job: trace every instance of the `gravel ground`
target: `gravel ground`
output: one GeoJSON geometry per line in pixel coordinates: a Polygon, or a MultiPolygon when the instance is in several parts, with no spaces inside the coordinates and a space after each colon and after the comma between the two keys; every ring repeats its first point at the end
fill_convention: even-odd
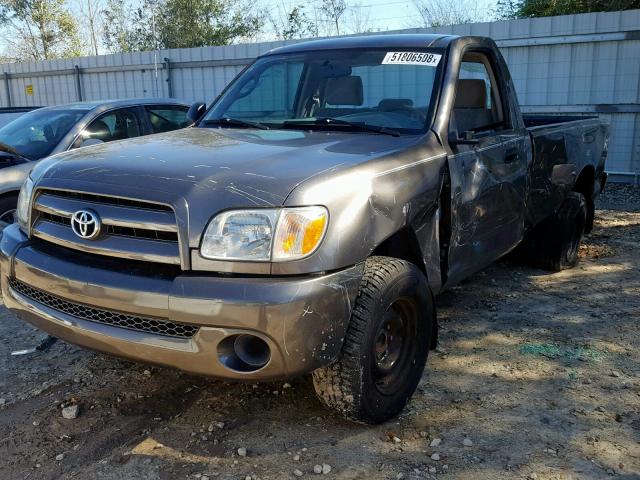
{"type": "Polygon", "coordinates": [[[24,357],[10,357],[10,351],[37,343],[44,335],[21,322],[0,306],[0,479],[102,478],[107,479],[283,479],[314,476],[339,479],[395,479],[430,478],[453,479],[592,479],[605,478],[640,479],[640,245],[640,191],[610,185],[599,203],[595,232],[586,239],[578,268],[554,275],[502,261],[438,297],[441,345],[430,357],[419,390],[398,420],[374,427],[349,424],[320,407],[307,378],[284,384],[237,385],[189,376],[176,371],[129,363],[58,342],[49,350],[24,357]]]}

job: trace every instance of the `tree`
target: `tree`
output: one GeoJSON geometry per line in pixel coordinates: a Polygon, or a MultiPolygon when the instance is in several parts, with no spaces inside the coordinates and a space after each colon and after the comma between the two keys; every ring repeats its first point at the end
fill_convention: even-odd
{"type": "Polygon", "coordinates": [[[90,43],[89,47],[92,54],[99,55],[100,39],[100,33],[101,27],[99,19],[102,9],[102,0],[81,0],[78,8],[83,21],[83,30],[89,38],[90,43]]]}
{"type": "Polygon", "coordinates": [[[13,57],[20,60],[44,60],[62,57],[71,57],[83,54],[81,42],[78,36],[78,26],[73,16],[67,7],[65,0],[0,0],[0,11],[5,24],[3,28],[4,40],[8,44],[13,57]]]}
{"type": "Polygon", "coordinates": [[[366,6],[358,2],[351,5],[348,9],[346,15],[346,23],[349,31],[354,34],[365,33],[372,31],[372,26],[370,20],[370,6],[366,6]]]}
{"type": "Polygon", "coordinates": [[[160,4],[155,0],[144,0],[137,8],[133,8],[126,0],[108,0],[105,10],[102,12],[104,20],[103,27],[103,41],[107,49],[112,53],[120,52],[127,53],[151,50],[160,48],[159,35],[155,19],[159,16],[160,4]]]}
{"type": "Polygon", "coordinates": [[[500,0],[497,6],[497,16],[500,18],[521,18],[540,17],[562,15],[608,11],[614,11],[634,9],[640,8],[640,0],[518,0],[500,0]]]}
{"type": "Polygon", "coordinates": [[[277,13],[269,15],[269,20],[273,27],[278,37],[285,40],[313,37],[318,35],[318,27],[305,13],[303,5],[297,5],[292,7],[290,11],[285,16],[284,21],[279,20],[277,13]]]}
{"type": "Polygon", "coordinates": [[[467,0],[462,0],[455,3],[455,7],[450,1],[444,0],[413,0],[413,3],[419,15],[422,25],[426,28],[452,25],[470,23],[484,20],[481,18],[477,18],[473,7],[469,4],[467,0]]]}
{"type": "Polygon", "coordinates": [[[157,49],[188,48],[215,45],[227,45],[240,38],[252,36],[262,28],[263,22],[262,14],[256,13],[242,0],[144,0],[138,8],[132,10],[126,0],[109,0],[104,13],[104,42],[109,51],[131,52],[157,49]]]}
{"type": "Polygon", "coordinates": [[[103,26],[103,41],[105,45],[110,52],[126,52],[129,45],[128,38],[128,17],[126,13],[125,4],[123,0],[108,0],[105,9],[101,12],[104,19],[103,26]]]}
{"type": "Polygon", "coordinates": [[[347,9],[346,0],[322,0],[320,7],[321,12],[328,20],[334,24],[336,34],[340,36],[340,21],[342,17],[345,13],[347,9]]]}
{"type": "Polygon", "coordinates": [[[520,8],[522,4],[522,0],[498,0],[496,7],[496,18],[505,20],[510,19],[514,19],[518,18],[518,13],[520,8]]]}
{"type": "Polygon", "coordinates": [[[166,0],[160,7],[157,26],[161,45],[165,48],[186,48],[210,45],[227,45],[240,38],[252,36],[261,29],[264,22],[262,15],[253,13],[250,5],[238,0],[166,0]]]}

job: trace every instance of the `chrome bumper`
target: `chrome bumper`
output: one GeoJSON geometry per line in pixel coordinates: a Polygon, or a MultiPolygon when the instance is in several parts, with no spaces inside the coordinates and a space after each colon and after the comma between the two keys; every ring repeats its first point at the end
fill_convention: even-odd
{"type": "Polygon", "coordinates": [[[170,278],[152,274],[147,275],[108,268],[109,262],[102,259],[98,267],[77,260],[73,253],[60,256],[59,249],[49,248],[42,241],[29,242],[15,224],[4,230],[0,244],[1,287],[5,305],[26,321],[54,336],[87,348],[134,360],[174,367],[192,373],[230,379],[267,380],[290,377],[306,373],[331,362],[340,351],[362,274],[362,264],[327,275],[298,277],[229,277],[184,273],[170,278]],[[69,302],[131,315],[197,326],[197,333],[190,338],[181,338],[122,328],[72,316],[23,295],[9,287],[12,278],[69,302]],[[223,364],[219,354],[219,345],[226,338],[239,334],[252,334],[264,340],[270,348],[271,358],[265,366],[255,371],[237,371],[223,364]]]}

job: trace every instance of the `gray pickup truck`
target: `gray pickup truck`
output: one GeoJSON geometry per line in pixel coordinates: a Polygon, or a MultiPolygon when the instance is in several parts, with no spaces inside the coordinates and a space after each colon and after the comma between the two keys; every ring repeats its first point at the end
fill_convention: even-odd
{"type": "Polygon", "coordinates": [[[506,64],[492,39],[435,35],[385,35],[322,40],[281,47],[258,58],[231,83],[206,112],[197,106],[199,122],[192,128],[61,153],[38,164],[21,190],[16,223],[6,229],[0,243],[1,283],[5,304],[22,318],[54,336],[85,347],[140,361],[176,367],[191,373],[236,380],[265,381],[312,373],[317,394],[328,406],[357,421],[376,424],[400,413],[420,380],[428,354],[438,341],[434,295],[518,248],[521,258],[552,271],[574,266],[581,237],[593,224],[594,200],[606,181],[607,128],[596,118],[522,117],[506,64]]]}

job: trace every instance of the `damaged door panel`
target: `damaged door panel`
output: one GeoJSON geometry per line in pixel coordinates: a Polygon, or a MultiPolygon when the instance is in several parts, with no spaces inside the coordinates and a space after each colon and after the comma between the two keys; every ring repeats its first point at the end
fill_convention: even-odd
{"type": "Polygon", "coordinates": [[[448,254],[448,283],[453,284],[508,252],[520,242],[524,231],[524,210],[527,182],[528,134],[511,112],[508,91],[504,86],[506,79],[496,76],[497,59],[488,51],[468,49],[464,54],[457,76],[454,105],[450,113],[449,135],[452,151],[449,157],[449,170],[451,174],[451,235],[448,254]],[[461,129],[466,140],[458,141],[461,129]]]}

